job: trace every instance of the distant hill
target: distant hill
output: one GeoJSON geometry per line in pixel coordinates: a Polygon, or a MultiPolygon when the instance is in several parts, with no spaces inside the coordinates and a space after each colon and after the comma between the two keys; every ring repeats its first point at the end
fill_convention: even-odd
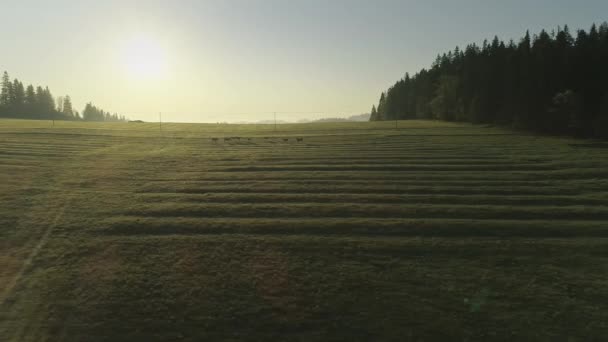
{"type": "Polygon", "coordinates": [[[367,113],[364,114],[354,115],[344,118],[324,118],[315,120],[305,121],[301,120],[300,122],[322,123],[323,122],[366,122],[370,120],[370,118],[371,114],[367,113]]]}
{"type": "MultiPolygon", "coordinates": [[[[277,120],[276,123],[278,124],[301,123],[312,123],[335,122],[365,122],[370,121],[371,113],[364,113],[366,114],[353,115],[348,117],[342,118],[337,117],[333,118],[323,118],[314,120],[306,119],[302,119],[297,121],[293,121],[277,120]]],[[[276,122],[273,120],[261,120],[259,121],[242,121],[234,122],[237,124],[273,124],[276,122]]]]}
{"type": "MultiPolygon", "coordinates": [[[[263,120],[255,122],[257,124],[273,124],[276,122],[273,120],[263,120]]],[[[279,124],[283,124],[290,123],[290,122],[282,120],[277,120],[276,123],[279,124]]]]}

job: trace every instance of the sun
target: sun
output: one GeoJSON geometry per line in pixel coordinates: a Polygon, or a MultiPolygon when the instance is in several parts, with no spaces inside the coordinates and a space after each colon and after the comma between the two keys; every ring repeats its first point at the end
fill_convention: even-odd
{"type": "Polygon", "coordinates": [[[168,66],[166,52],[160,43],[152,37],[143,35],[139,35],[126,40],[123,45],[122,52],[123,63],[127,73],[131,77],[142,80],[161,78],[166,75],[168,66]]]}

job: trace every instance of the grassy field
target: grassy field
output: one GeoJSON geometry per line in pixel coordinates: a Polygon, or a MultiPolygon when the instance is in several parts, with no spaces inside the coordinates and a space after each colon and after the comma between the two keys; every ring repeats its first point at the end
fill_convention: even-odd
{"type": "Polygon", "coordinates": [[[0,129],[0,341],[289,340],[395,340],[490,340],[591,341],[608,340],[608,145],[595,142],[528,135],[495,128],[421,121],[401,122],[397,131],[392,123],[358,123],[279,125],[277,132],[272,125],[165,124],[161,134],[158,124],[114,123],[105,124],[1,120],[0,129]],[[211,138],[241,136],[240,140],[212,142],[211,138]]]}

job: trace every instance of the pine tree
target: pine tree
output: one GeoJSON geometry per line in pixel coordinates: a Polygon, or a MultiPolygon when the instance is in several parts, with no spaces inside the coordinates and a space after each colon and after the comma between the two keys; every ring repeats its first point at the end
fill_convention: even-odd
{"type": "Polygon", "coordinates": [[[6,115],[10,112],[12,93],[12,83],[10,80],[8,73],[4,70],[2,81],[2,86],[0,96],[0,114],[6,115]]]}
{"type": "Polygon", "coordinates": [[[33,85],[28,85],[26,89],[22,83],[18,79],[10,80],[8,72],[4,71],[2,78],[0,93],[0,117],[14,117],[26,119],[78,120],[83,119],[90,121],[108,121],[127,120],[124,116],[113,115],[98,108],[88,103],[82,118],[74,109],[70,96],[60,97],[55,100],[49,88],[39,86],[35,88],[33,85]]]}
{"type": "Polygon", "coordinates": [[[48,119],[46,120],[54,119],[58,119],[56,115],[56,108],[55,101],[48,87],[44,88],[38,86],[36,93],[36,105],[39,119],[48,119]]]}
{"type": "Polygon", "coordinates": [[[23,84],[17,79],[13,80],[12,95],[10,100],[13,113],[12,114],[16,117],[20,117],[23,115],[25,102],[25,90],[23,84]]]}
{"type": "Polygon", "coordinates": [[[2,81],[2,87],[0,97],[0,105],[7,106],[9,103],[11,95],[12,84],[9,77],[8,73],[4,70],[2,81]]]}
{"type": "Polygon", "coordinates": [[[37,112],[36,101],[36,93],[34,88],[33,85],[29,85],[26,89],[25,98],[25,103],[24,110],[25,114],[24,116],[31,119],[36,117],[37,112]]]}
{"type": "Polygon", "coordinates": [[[62,96],[58,96],[56,99],[55,104],[56,102],[56,111],[60,113],[63,113],[63,108],[64,98],[62,96]]]}
{"type": "Polygon", "coordinates": [[[470,43],[464,51],[459,48],[437,56],[430,69],[423,69],[411,77],[407,74],[381,95],[371,120],[386,120],[416,118],[466,121],[507,125],[547,132],[588,136],[599,136],[598,127],[605,127],[608,85],[608,22],[599,26],[593,25],[588,31],[578,30],[575,39],[567,26],[549,32],[544,30],[532,38],[528,30],[518,44],[512,41],[506,44],[495,37],[490,41],[485,40],[481,48],[470,43]]]}
{"type": "Polygon", "coordinates": [[[387,119],[386,114],[386,97],[385,93],[382,93],[381,95],[377,109],[377,116],[379,120],[385,120],[387,119]]]}
{"type": "Polygon", "coordinates": [[[70,96],[68,95],[66,95],[63,100],[63,108],[62,112],[69,118],[73,118],[74,117],[74,113],[70,96]]]}
{"type": "Polygon", "coordinates": [[[370,121],[378,121],[377,112],[375,105],[373,105],[372,108],[370,117],[370,121]]]}
{"type": "Polygon", "coordinates": [[[36,88],[35,113],[37,119],[46,119],[47,117],[45,113],[44,102],[44,90],[41,86],[37,86],[36,88]]]}

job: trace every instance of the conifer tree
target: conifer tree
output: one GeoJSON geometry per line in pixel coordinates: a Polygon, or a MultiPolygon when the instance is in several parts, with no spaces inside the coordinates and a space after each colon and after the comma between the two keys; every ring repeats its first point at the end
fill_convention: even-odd
{"type": "Polygon", "coordinates": [[[12,113],[15,117],[19,117],[23,115],[24,110],[25,98],[25,90],[23,85],[17,78],[13,82],[11,98],[10,100],[12,113]]]}
{"type": "Polygon", "coordinates": [[[64,114],[69,118],[73,118],[74,114],[74,113],[70,96],[68,95],[66,95],[63,100],[63,108],[62,113],[64,114]]]}
{"type": "Polygon", "coordinates": [[[416,118],[510,125],[549,133],[570,134],[588,137],[603,136],[605,117],[606,101],[608,90],[608,23],[592,26],[588,31],[578,30],[574,38],[568,26],[564,26],[550,32],[543,30],[533,37],[528,30],[517,45],[512,39],[506,44],[497,37],[484,41],[481,47],[470,43],[463,51],[459,47],[442,54],[438,54],[430,69],[423,69],[412,76],[407,74],[382,94],[370,120],[387,120],[416,118]]]}
{"type": "Polygon", "coordinates": [[[34,88],[33,85],[29,85],[26,89],[25,96],[25,106],[24,104],[25,117],[31,119],[36,118],[36,110],[37,112],[36,103],[36,93],[34,88]]]}
{"type": "Polygon", "coordinates": [[[10,80],[8,73],[4,71],[2,79],[2,86],[0,94],[0,107],[5,114],[9,111],[11,103],[12,93],[12,83],[10,80]]]}
{"type": "Polygon", "coordinates": [[[375,105],[373,105],[372,108],[370,117],[370,121],[377,121],[379,120],[377,116],[377,111],[375,105]]]}

